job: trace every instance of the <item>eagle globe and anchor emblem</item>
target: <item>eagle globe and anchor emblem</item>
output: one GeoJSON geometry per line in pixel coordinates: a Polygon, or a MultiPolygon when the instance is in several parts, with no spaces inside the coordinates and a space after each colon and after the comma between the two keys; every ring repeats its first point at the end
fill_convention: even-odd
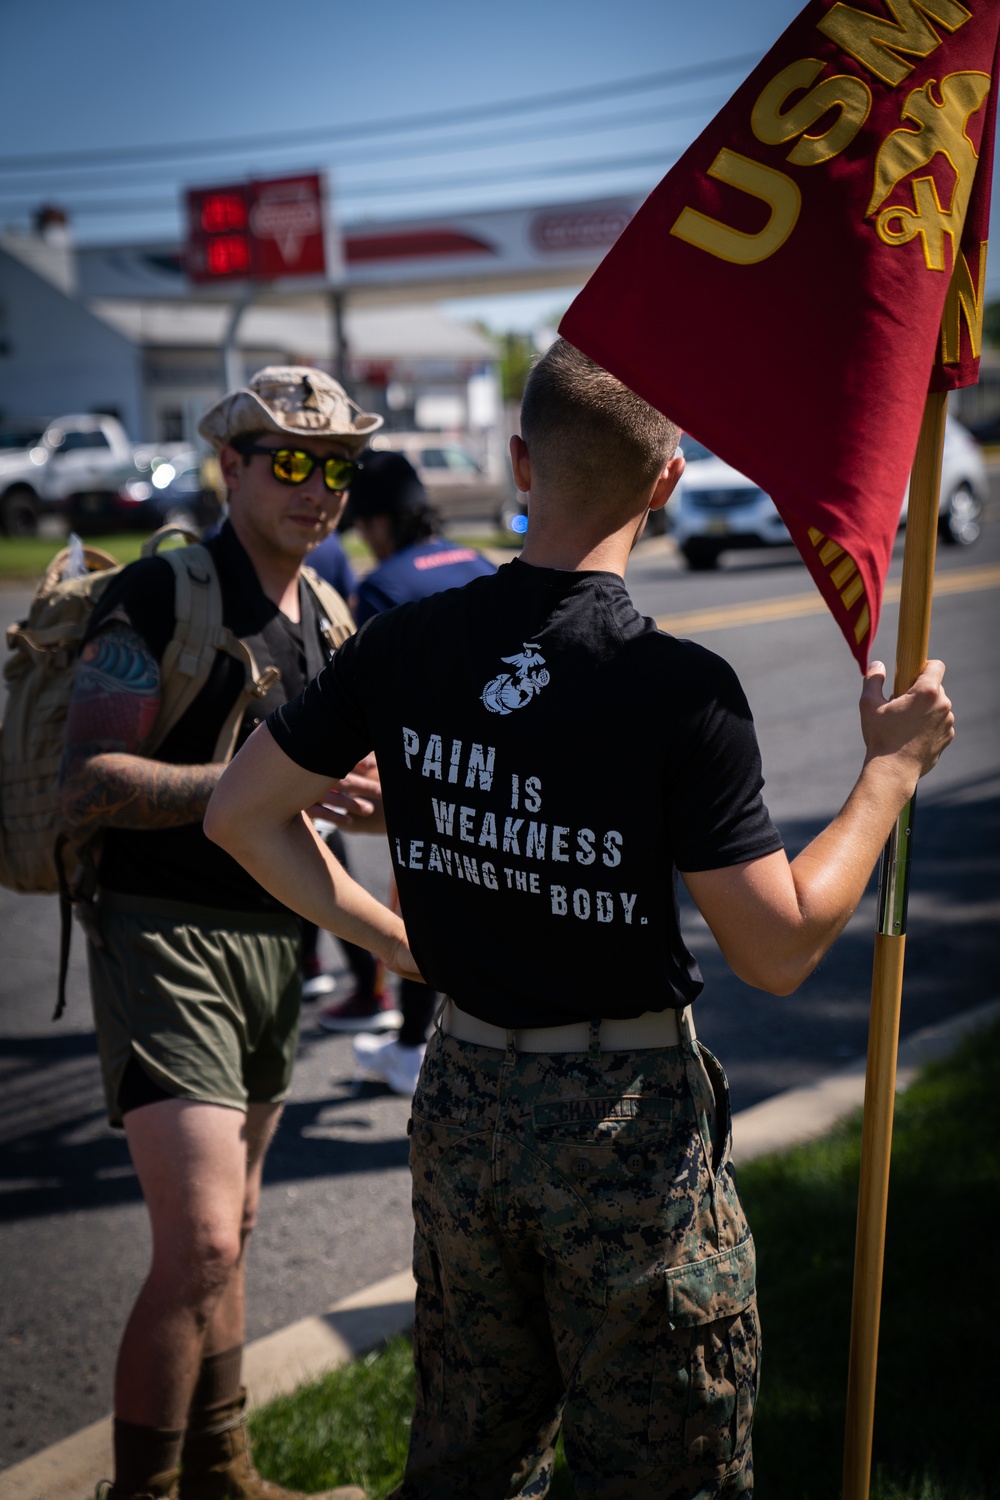
{"type": "Polygon", "coordinates": [[[489,712],[507,715],[514,710],[525,707],[551,680],[538,644],[523,643],[522,650],[514,655],[501,658],[504,663],[512,667],[513,671],[499,674],[488,682],[481,695],[481,700],[489,712]]]}

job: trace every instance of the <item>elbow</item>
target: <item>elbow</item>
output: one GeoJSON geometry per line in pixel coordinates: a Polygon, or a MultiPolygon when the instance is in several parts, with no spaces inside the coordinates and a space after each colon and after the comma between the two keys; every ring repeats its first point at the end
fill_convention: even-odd
{"type": "Polygon", "coordinates": [[[753,988],[776,997],[787,997],[794,993],[799,987],[805,976],[790,976],[783,974],[750,974],[737,971],[737,977],[753,988]]]}
{"type": "Polygon", "coordinates": [[[203,819],[203,832],[208,839],[231,854],[235,854],[236,832],[238,820],[234,819],[231,809],[227,807],[225,797],[220,795],[218,786],[209,799],[203,819]]]}
{"type": "Polygon", "coordinates": [[[738,978],[753,988],[777,997],[787,997],[796,992],[812,972],[816,962],[773,955],[764,962],[730,964],[738,978]]]}
{"type": "Polygon", "coordinates": [[[814,971],[829,946],[829,939],[804,925],[786,924],[784,931],[776,931],[773,927],[755,933],[750,941],[743,935],[722,949],[724,956],[737,977],[754,988],[778,997],[787,997],[796,992],[814,971]]]}
{"type": "Polygon", "coordinates": [[[788,997],[797,991],[808,976],[808,971],[804,972],[799,970],[793,973],[786,972],[772,976],[766,985],[759,986],[775,997],[788,997]]]}
{"type": "Polygon", "coordinates": [[[260,828],[256,808],[248,805],[239,788],[227,780],[228,770],[223,774],[209,798],[202,822],[203,831],[206,837],[221,848],[245,868],[250,870],[259,844],[260,828]]]}
{"type": "Polygon", "coordinates": [[[92,803],[78,783],[70,779],[61,779],[58,788],[58,809],[61,822],[68,828],[78,830],[93,822],[93,810],[92,803]]]}

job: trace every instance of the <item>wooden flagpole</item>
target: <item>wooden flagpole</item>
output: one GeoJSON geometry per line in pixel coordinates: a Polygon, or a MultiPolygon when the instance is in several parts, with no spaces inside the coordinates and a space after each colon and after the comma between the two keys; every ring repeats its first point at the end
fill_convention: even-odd
{"type": "MultiPolygon", "coordinates": [[[[865,1094],[853,1292],[843,1476],[843,1500],[869,1500],[879,1324],[905,938],[910,853],[915,797],[903,809],[883,853],[880,874],[878,921],[876,930],[865,1094]]],[[[907,691],[927,663],[947,393],[930,393],[926,401],[911,478],[903,563],[893,695],[907,691]]]]}

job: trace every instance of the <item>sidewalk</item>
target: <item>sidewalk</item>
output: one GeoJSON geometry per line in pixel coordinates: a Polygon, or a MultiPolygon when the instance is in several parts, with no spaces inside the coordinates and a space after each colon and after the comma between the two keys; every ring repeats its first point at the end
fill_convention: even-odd
{"type": "MultiPolygon", "coordinates": [[[[244,1371],[252,1402],[262,1404],[353,1359],[411,1326],[414,1286],[409,1270],[389,1277],[337,1303],[321,1315],[303,1319],[247,1346],[244,1371]]],[[[823,1136],[836,1122],[863,1104],[866,1060],[861,1058],[814,1084],[790,1090],[734,1116],[734,1156],[737,1164],[823,1136]]],[[[91,1500],[96,1480],[111,1473],[111,1421],[109,1416],[0,1473],[2,1500],[91,1500]]],[[[916,1033],[900,1045],[896,1089],[905,1090],[928,1061],[948,1055],[963,1038],[1000,1018],[1000,998],[916,1033]]]]}

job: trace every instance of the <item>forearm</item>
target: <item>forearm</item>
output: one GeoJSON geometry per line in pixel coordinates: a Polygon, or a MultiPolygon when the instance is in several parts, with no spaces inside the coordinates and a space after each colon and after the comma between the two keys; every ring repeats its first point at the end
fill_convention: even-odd
{"type": "Polygon", "coordinates": [[[279,749],[265,724],[255,730],[220,780],[204,820],[205,835],[225,849],[272,895],[308,920],[378,955],[390,969],[407,977],[420,978],[408,948],[403,920],[372,897],[349,876],[315,832],[302,810],[321,803],[330,779],[302,769],[279,749]]]}
{"type": "Polygon", "coordinates": [[[212,793],[224,769],[221,764],[175,765],[128,753],[108,752],[93,755],[69,768],[62,782],[60,796],[63,815],[72,826],[82,829],[113,828],[135,830],[159,830],[201,821],[212,793]]]}
{"type": "Polygon", "coordinates": [[[205,824],[208,836],[223,846],[270,894],[309,921],[358,946],[368,949],[392,968],[397,968],[400,947],[407,940],[402,919],[374,898],[352,878],[319,837],[306,817],[301,813],[282,823],[226,823],[212,815],[205,824]]]}
{"type": "Polygon", "coordinates": [[[790,994],[812,971],[846,925],[861,898],[884,843],[921,776],[929,772],[954,736],[954,716],[942,686],[943,663],[929,662],[911,689],[894,700],[883,699],[884,665],[874,662],[867,675],[861,701],[862,726],[868,753],[861,774],[839,815],[790,863],[782,852],[730,868],[686,873],[684,879],[732,969],[746,982],[776,994],[790,994]]]}
{"type": "Polygon", "coordinates": [[[843,808],[834,820],[790,863],[789,872],[798,916],[777,937],[777,957],[782,960],[795,987],[810,974],[843,930],[861,900],[894,823],[913,792],[915,786],[892,764],[875,761],[866,764],[843,808]]]}

